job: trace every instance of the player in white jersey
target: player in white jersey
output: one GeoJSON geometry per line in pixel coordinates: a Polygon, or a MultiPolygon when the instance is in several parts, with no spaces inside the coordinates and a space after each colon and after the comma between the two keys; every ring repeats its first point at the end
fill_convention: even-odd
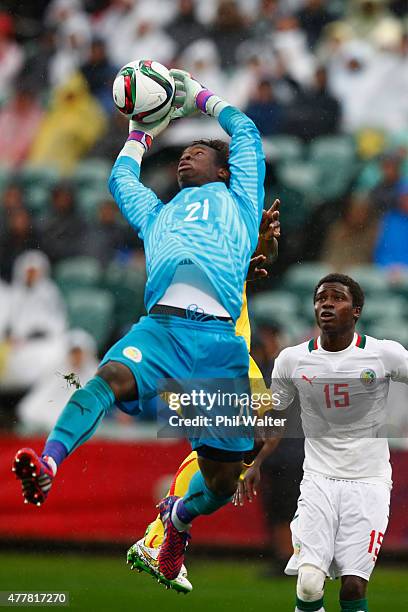
{"type": "MultiPolygon", "coordinates": [[[[320,337],[282,351],[276,361],[272,375],[272,391],[279,394],[279,409],[287,409],[298,392],[300,400],[305,442],[304,474],[297,510],[291,525],[294,552],[284,572],[298,575],[296,611],[324,611],[323,596],[326,576],[341,577],[340,604],[342,612],[368,611],[366,594],[368,581],[375,564],[388,523],[391,477],[388,443],[385,436],[386,402],[390,380],[408,383],[408,351],[398,342],[377,339],[357,333],[355,328],[364,304],[364,295],[359,285],[349,277],[341,274],[330,274],[319,281],[314,293],[314,305],[317,324],[320,329],[320,337]]],[[[244,484],[246,496],[251,499],[263,457],[261,453],[244,484]]]]}

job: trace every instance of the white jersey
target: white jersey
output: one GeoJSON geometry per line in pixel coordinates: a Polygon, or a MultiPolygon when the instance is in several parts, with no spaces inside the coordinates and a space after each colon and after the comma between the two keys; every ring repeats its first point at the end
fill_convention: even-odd
{"type": "Polygon", "coordinates": [[[280,397],[276,409],[287,409],[298,391],[300,400],[302,424],[305,435],[305,454],[304,473],[317,473],[331,478],[375,482],[381,481],[391,485],[391,471],[388,442],[386,435],[387,415],[385,410],[390,380],[408,383],[408,351],[399,343],[388,340],[381,340],[355,333],[352,343],[344,350],[333,352],[322,349],[319,338],[283,350],[276,360],[272,375],[272,391],[280,397]]]}

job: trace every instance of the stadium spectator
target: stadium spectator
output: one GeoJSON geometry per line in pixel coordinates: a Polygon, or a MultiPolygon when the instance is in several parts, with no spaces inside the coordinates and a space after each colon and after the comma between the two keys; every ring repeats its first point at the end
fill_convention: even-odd
{"type": "Polygon", "coordinates": [[[91,44],[89,54],[85,62],[82,64],[81,71],[87,82],[89,87],[90,93],[96,98],[107,113],[111,113],[114,108],[112,96],[112,86],[115,73],[115,68],[111,63],[107,56],[105,42],[99,38],[94,38],[91,44]]]}
{"type": "Polygon", "coordinates": [[[47,257],[39,250],[30,250],[22,254],[17,258],[13,267],[13,277],[10,289],[9,312],[3,338],[3,353],[5,353],[3,368],[0,374],[0,385],[3,391],[26,391],[45,372],[49,372],[61,355],[61,338],[66,326],[65,310],[59,291],[49,276],[50,268],[47,257]]]}
{"type": "Polygon", "coordinates": [[[14,95],[0,110],[0,164],[13,170],[18,167],[26,160],[43,116],[43,111],[34,92],[24,81],[16,87],[16,91],[14,95]]]}
{"type": "Polygon", "coordinates": [[[24,427],[31,431],[45,431],[54,425],[62,406],[67,402],[72,392],[73,387],[86,384],[94,374],[97,368],[96,344],[93,338],[86,332],[80,329],[74,329],[67,332],[66,337],[61,339],[64,347],[64,353],[59,363],[53,364],[51,370],[45,373],[19,403],[17,411],[20,420],[24,427]]]}
{"type": "Polygon", "coordinates": [[[393,271],[399,268],[408,268],[408,262],[408,180],[404,179],[398,184],[397,195],[398,199],[397,208],[386,213],[381,222],[379,232],[378,239],[375,251],[375,263],[393,271]]]}
{"type": "Polygon", "coordinates": [[[39,247],[39,236],[30,213],[24,207],[17,207],[8,214],[5,225],[6,230],[2,236],[0,244],[0,269],[2,278],[8,281],[11,279],[12,271],[14,263],[17,257],[29,249],[35,249],[39,247]]]}
{"type": "Polygon", "coordinates": [[[197,19],[194,0],[178,0],[178,12],[173,20],[166,26],[166,32],[170,35],[177,45],[176,50],[177,55],[193,42],[208,36],[206,27],[197,19]]]}
{"type": "Polygon", "coordinates": [[[80,66],[87,56],[91,40],[91,29],[88,17],[83,10],[80,0],[52,0],[48,8],[46,18],[46,24],[50,27],[55,28],[56,34],[56,50],[54,55],[50,59],[50,78],[51,82],[54,86],[63,85],[80,66]]]}
{"type": "Polygon", "coordinates": [[[239,46],[244,39],[248,37],[248,30],[246,24],[237,4],[234,0],[220,0],[218,6],[216,17],[209,29],[209,34],[217,46],[221,61],[221,65],[224,70],[232,70],[236,63],[236,53],[239,46]]]}
{"type": "Polygon", "coordinates": [[[378,51],[375,56],[372,68],[372,82],[376,85],[375,89],[367,92],[371,99],[376,99],[376,104],[371,104],[367,98],[368,112],[367,121],[373,126],[396,134],[401,130],[401,126],[405,125],[408,114],[408,35],[403,36],[401,29],[394,31],[379,33],[378,51]]]}
{"type": "Polygon", "coordinates": [[[404,123],[408,110],[407,92],[408,88],[408,72],[406,68],[407,51],[403,39],[399,37],[393,44],[377,51],[365,40],[355,40],[343,45],[341,52],[329,62],[329,83],[334,93],[341,102],[343,110],[343,126],[346,131],[354,132],[365,127],[373,127],[393,132],[397,132],[404,123]]]}
{"type": "Polygon", "coordinates": [[[264,72],[264,76],[272,76],[276,70],[276,56],[274,46],[274,35],[278,18],[282,16],[282,12],[279,8],[279,0],[262,0],[259,4],[258,11],[249,19],[248,32],[248,36],[242,40],[236,52],[237,70],[239,71],[242,64],[247,62],[249,58],[257,57],[262,66],[264,72]]]}
{"type": "Polygon", "coordinates": [[[402,165],[403,157],[399,151],[392,151],[381,155],[380,168],[381,176],[380,181],[372,190],[369,195],[370,201],[375,211],[379,216],[397,207],[398,201],[398,190],[402,175],[402,165]]]}
{"type": "Polygon", "coordinates": [[[252,21],[249,27],[249,37],[253,40],[262,43],[270,42],[275,29],[276,21],[283,14],[279,7],[279,0],[261,0],[259,4],[258,12],[252,21]]]}
{"type": "Polygon", "coordinates": [[[151,6],[139,12],[138,5],[135,5],[134,10],[124,14],[115,26],[108,29],[108,33],[107,44],[111,60],[119,67],[136,58],[152,58],[166,65],[170,63],[176,53],[176,44],[170,36],[162,29],[157,21],[160,16],[155,14],[151,6]]]}
{"type": "Polygon", "coordinates": [[[106,119],[105,114],[96,99],[90,95],[85,79],[78,73],[70,78],[65,84],[54,91],[50,107],[46,112],[34,142],[28,161],[34,165],[50,166],[55,168],[64,174],[72,172],[81,157],[85,155],[98,138],[102,136],[106,128],[106,119]]]}
{"type": "Polygon", "coordinates": [[[217,47],[213,41],[207,38],[198,40],[190,44],[184,51],[180,57],[179,65],[191,73],[200,82],[205,82],[207,87],[212,91],[220,91],[222,95],[227,96],[229,92],[228,81],[225,74],[221,69],[220,64],[220,56],[217,47]]]}
{"type": "Polygon", "coordinates": [[[347,200],[341,217],[330,226],[324,238],[320,255],[321,261],[329,266],[333,271],[340,272],[356,265],[368,264],[372,262],[373,252],[377,236],[378,226],[376,215],[373,215],[371,204],[366,199],[352,194],[347,200]]]}
{"type": "Polygon", "coordinates": [[[343,47],[349,43],[353,38],[352,28],[345,22],[336,20],[328,24],[323,30],[318,44],[315,50],[316,56],[319,63],[327,66],[333,63],[336,64],[343,51],[343,47]]]}
{"type": "MultiPolygon", "coordinates": [[[[130,49],[126,49],[126,57],[153,57],[158,61],[164,64],[170,64],[176,53],[176,46],[172,38],[165,33],[153,20],[145,20],[135,23],[134,27],[133,40],[130,44],[130,49]]],[[[124,63],[129,60],[125,60],[124,63]]]]}
{"type": "Polygon", "coordinates": [[[22,49],[15,39],[14,34],[14,26],[12,17],[8,13],[0,12],[0,102],[3,103],[11,93],[17,76],[23,65],[24,59],[24,54],[22,49]]]}
{"type": "Polygon", "coordinates": [[[39,34],[47,6],[51,0],[38,0],[29,3],[25,2],[21,3],[17,3],[13,0],[2,0],[2,6],[8,13],[12,13],[15,21],[15,29],[24,40],[31,39],[39,34]]]}
{"type": "Polygon", "coordinates": [[[330,92],[328,88],[326,68],[322,67],[318,67],[315,72],[313,86],[298,89],[298,93],[290,105],[286,112],[285,133],[296,135],[308,142],[309,141],[320,136],[336,133],[339,129],[341,116],[341,108],[339,102],[330,92]]]}
{"type": "Polygon", "coordinates": [[[246,109],[246,113],[254,122],[257,126],[261,134],[265,136],[276,134],[282,131],[284,108],[275,98],[272,84],[267,80],[261,80],[258,84],[254,95],[246,109]]]}
{"type": "Polygon", "coordinates": [[[375,69],[373,48],[366,42],[361,40],[345,43],[338,54],[333,56],[328,65],[329,85],[334,94],[341,101],[343,114],[343,126],[346,131],[354,131],[366,126],[368,96],[376,86],[377,79],[375,69]]]}
{"type": "Polygon", "coordinates": [[[21,74],[21,78],[27,85],[30,88],[38,94],[42,94],[49,89],[51,85],[50,76],[50,58],[54,55],[56,48],[56,34],[54,29],[49,28],[42,28],[38,38],[34,39],[27,49],[26,60],[21,74]]]}
{"type": "Polygon", "coordinates": [[[0,242],[8,230],[8,217],[16,210],[24,207],[24,201],[22,188],[18,183],[11,180],[6,187],[3,192],[0,199],[0,242]]]}
{"type": "Polygon", "coordinates": [[[49,258],[52,264],[56,263],[62,259],[85,254],[87,253],[87,226],[84,220],[77,211],[76,203],[72,185],[67,181],[59,183],[53,190],[51,197],[51,209],[41,223],[40,232],[41,245],[43,250],[49,258]]]}
{"type": "Polygon", "coordinates": [[[307,36],[307,41],[309,49],[314,49],[319,41],[323,28],[334,19],[327,7],[327,3],[322,0],[306,0],[304,5],[297,14],[300,26],[307,36]]]}
{"type": "Polygon", "coordinates": [[[272,79],[273,75],[272,70],[266,70],[261,58],[254,52],[247,54],[242,47],[238,51],[238,62],[239,64],[229,80],[229,93],[227,99],[229,100],[240,108],[246,108],[249,103],[252,93],[256,88],[259,81],[263,79],[272,79]]]}
{"type": "MultiPolygon", "coordinates": [[[[273,366],[274,360],[285,345],[285,337],[281,326],[277,323],[273,321],[268,321],[264,320],[259,322],[257,326],[257,332],[256,337],[261,339],[264,350],[264,355],[265,357],[263,363],[258,363],[260,369],[266,380],[267,384],[269,384],[269,378],[273,366]]],[[[264,316],[268,316],[266,312],[264,316]]]]}
{"type": "Polygon", "coordinates": [[[375,44],[377,33],[385,28],[397,28],[401,26],[398,21],[387,8],[388,0],[353,0],[349,5],[349,14],[346,18],[346,22],[351,26],[354,38],[368,41],[375,44]]]}
{"type": "Polygon", "coordinates": [[[104,9],[93,16],[93,31],[105,41],[109,59],[119,68],[122,64],[115,56],[115,50],[117,47],[117,41],[121,39],[123,27],[129,19],[134,0],[112,0],[104,5],[104,9]]]}
{"type": "Polygon", "coordinates": [[[287,72],[294,80],[301,84],[306,85],[311,83],[313,77],[315,65],[315,58],[308,49],[306,36],[303,30],[299,26],[298,20],[293,16],[287,15],[279,19],[276,24],[276,32],[273,37],[273,46],[279,56],[280,60],[284,65],[287,72]]]}
{"type": "Polygon", "coordinates": [[[100,205],[98,209],[96,223],[92,224],[86,236],[87,248],[87,254],[96,258],[104,266],[106,266],[115,259],[127,259],[136,248],[142,248],[142,243],[137,237],[136,233],[130,230],[130,228],[122,222],[117,206],[112,200],[105,200],[100,205]]]}
{"type": "Polygon", "coordinates": [[[106,131],[103,132],[92,148],[88,152],[87,157],[93,158],[97,157],[101,157],[113,162],[116,158],[118,150],[122,144],[128,132],[128,120],[124,115],[115,109],[113,113],[110,116],[106,131]]]}

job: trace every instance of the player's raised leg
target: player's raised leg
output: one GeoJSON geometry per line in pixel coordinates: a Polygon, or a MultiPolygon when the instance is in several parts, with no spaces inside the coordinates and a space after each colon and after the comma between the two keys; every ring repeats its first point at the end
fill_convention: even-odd
{"type": "Polygon", "coordinates": [[[218,449],[203,445],[197,449],[199,457],[198,461],[200,469],[190,481],[188,490],[182,499],[172,495],[166,498],[159,504],[160,515],[164,526],[165,535],[159,556],[159,567],[162,574],[169,579],[174,579],[178,574],[183,563],[185,550],[188,543],[191,523],[197,516],[211,514],[231,501],[236,490],[239,477],[243,467],[242,453],[218,449]]]}
{"type": "Polygon", "coordinates": [[[89,381],[84,387],[75,391],[60,415],[54,428],[48,438],[42,453],[39,457],[34,450],[25,448],[18,451],[14,459],[13,468],[17,478],[21,480],[23,493],[25,501],[39,506],[45,501],[57,472],[58,467],[66,457],[93,435],[108,409],[112,407],[116,400],[121,401],[136,398],[138,392],[134,377],[129,369],[121,363],[109,362],[101,367],[94,378],[89,381]]]}
{"type": "MultiPolygon", "coordinates": [[[[187,578],[187,571],[184,565],[182,567],[177,577],[172,580],[168,580],[159,572],[158,563],[158,557],[164,534],[163,524],[159,514],[154,521],[147,528],[144,537],[131,546],[127,554],[127,561],[132,564],[132,568],[144,571],[155,577],[164,584],[180,592],[187,593],[192,590],[192,586],[190,582],[187,578]]],[[[175,495],[181,497],[187,492],[190,481],[194,474],[199,471],[199,467],[197,458],[197,454],[194,450],[184,459],[175,474],[169,490],[165,496],[175,495]]]]}

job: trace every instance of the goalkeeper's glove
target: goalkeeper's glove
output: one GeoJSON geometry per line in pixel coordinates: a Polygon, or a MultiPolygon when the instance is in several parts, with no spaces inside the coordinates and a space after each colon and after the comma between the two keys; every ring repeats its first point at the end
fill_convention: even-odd
{"type": "Polygon", "coordinates": [[[127,141],[139,142],[144,147],[145,152],[151,147],[153,139],[166,129],[173,117],[172,114],[172,109],[171,111],[164,117],[158,121],[146,124],[147,123],[139,123],[131,119],[129,123],[129,136],[127,141]]]}
{"type": "Polygon", "coordinates": [[[218,117],[219,113],[229,104],[217,96],[212,92],[203,86],[186,71],[171,68],[170,73],[174,78],[176,86],[176,103],[182,102],[182,106],[171,113],[173,119],[186,117],[192,114],[198,109],[202,112],[211,116],[218,117]]]}

